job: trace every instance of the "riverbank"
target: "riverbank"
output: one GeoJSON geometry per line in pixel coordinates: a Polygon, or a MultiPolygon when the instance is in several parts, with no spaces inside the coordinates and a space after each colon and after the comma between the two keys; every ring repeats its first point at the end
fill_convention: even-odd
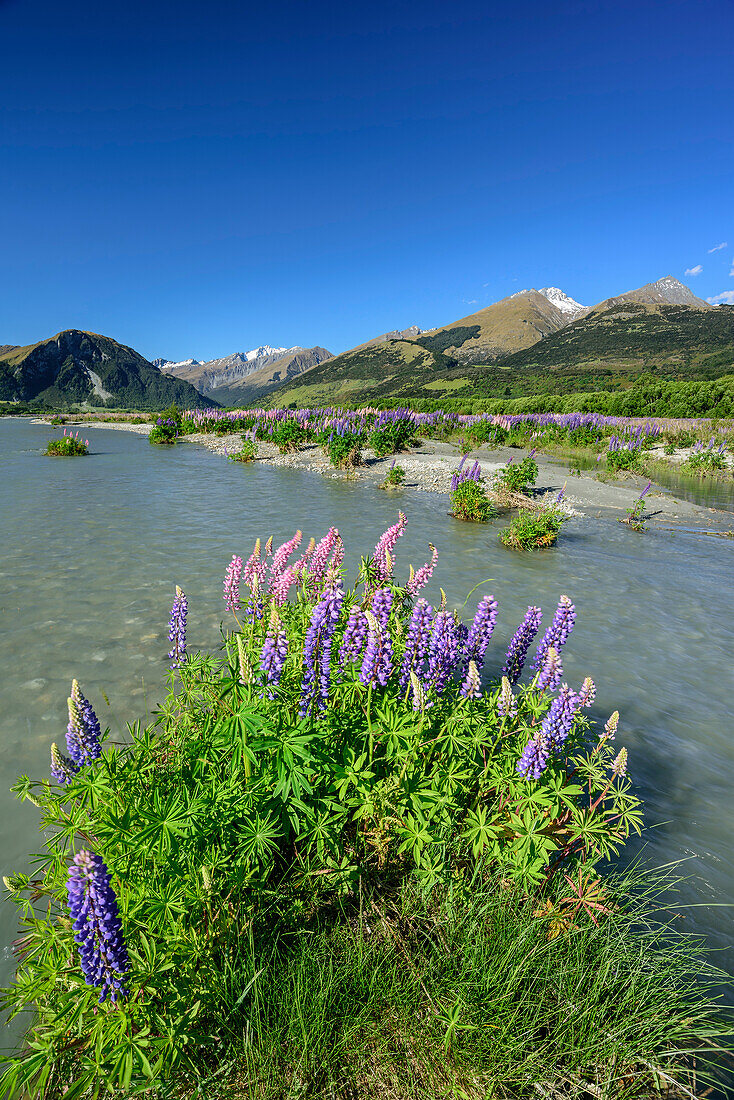
{"type": "MultiPolygon", "coordinates": [[[[303,445],[297,452],[282,455],[274,444],[258,440],[258,463],[313,472],[327,478],[382,484],[394,459],[406,472],[403,488],[390,491],[398,500],[402,492],[415,491],[449,495],[452,473],[460,459],[457,447],[450,443],[430,439],[399,455],[378,459],[370,448],[363,448],[363,463],[354,471],[346,472],[334,469],[318,445],[303,445]]],[[[571,472],[574,461],[539,453],[535,457],[539,470],[533,499],[540,503],[554,500],[564,485],[563,508],[569,516],[623,518],[647,484],[647,478],[632,474],[613,480],[598,480],[595,470],[571,472]]],[[[699,505],[678,496],[658,485],[646,496],[651,525],[698,527],[716,533],[727,532],[734,526],[730,512],[699,505]]],[[[483,477],[490,477],[511,459],[517,459],[518,449],[506,447],[492,450],[484,444],[469,452],[469,461],[479,460],[483,477]]],[[[180,442],[200,445],[225,458],[237,451],[239,437],[210,433],[193,433],[181,437],[180,442]]],[[[150,424],[136,424],[120,420],[113,422],[83,421],[74,424],[78,427],[119,430],[149,435],[150,424]]],[[[682,448],[672,458],[679,464],[690,449],[682,448]]]]}

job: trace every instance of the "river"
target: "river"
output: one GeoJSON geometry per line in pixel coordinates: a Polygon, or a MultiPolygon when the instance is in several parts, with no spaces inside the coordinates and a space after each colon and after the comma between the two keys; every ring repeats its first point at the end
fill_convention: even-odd
{"type": "MultiPolygon", "coordinates": [[[[277,543],[301,526],[307,538],[337,524],[347,546],[348,576],[402,507],[409,529],[398,545],[397,574],[426,561],[430,541],[440,550],[432,596],[441,585],[456,606],[477,582],[490,579],[470,600],[471,611],[480,592],[494,591],[501,607],[488,667],[499,669],[506,644],[530,602],[542,605],[548,621],[562,592],[571,596],[578,609],[577,625],[564,652],[565,674],[573,686],[589,673],[599,688],[592,715],[603,722],[614,708],[621,712],[619,743],[629,747],[630,773],[646,806],[645,857],[653,866],[683,859],[678,911],[685,915],[685,928],[706,932],[718,965],[734,968],[731,933],[734,880],[731,851],[734,828],[734,741],[731,711],[734,640],[733,541],[679,529],[634,533],[613,519],[575,518],[566,525],[556,549],[522,556],[501,547],[494,526],[463,524],[448,517],[446,497],[415,491],[387,495],[370,484],[325,479],[308,471],[229,463],[202,447],[153,448],[142,434],[86,428],[92,455],[75,460],[43,457],[50,429],[21,419],[0,419],[2,557],[0,561],[0,715],[0,871],[22,870],[40,843],[34,806],[17,803],[7,790],[20,774],[47,776],[50,742],[64,743],[66,699],[75,675],[115,739],[124,737],[126,723],[151,714],[162,695],[167,669],[167,623],[176,583],[186,589],[191,649],[216,647],[223,613],[222,574],[233,552],[248,555],[256,536],[274,535],[277,543]]],[[[0,902],[1,982],[10,979],[16,922],[14,906],[0,902]]]]}

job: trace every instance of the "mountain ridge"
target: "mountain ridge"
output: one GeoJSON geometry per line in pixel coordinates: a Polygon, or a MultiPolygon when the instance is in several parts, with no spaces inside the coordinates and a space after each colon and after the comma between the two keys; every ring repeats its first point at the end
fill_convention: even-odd
{"type": "MultiPolygon", "coordinates": [[[[177,379],[167,377],[134,349],[103,335],[69,328],[34,344],[12,347],[0,352],[0,400],[15,402],[41,401],[55,407],[65,408],[73,404],[101,407],[163,408],[175,402],[185,408],[194,408],[203,398],[194,387],[177,379]]],[[[216,404],[204,398],[206,405],[216,404]]]]}

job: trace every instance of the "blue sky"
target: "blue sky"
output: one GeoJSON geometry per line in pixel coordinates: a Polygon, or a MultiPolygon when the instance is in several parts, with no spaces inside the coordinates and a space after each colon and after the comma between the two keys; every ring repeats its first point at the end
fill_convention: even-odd
{"type": "Polygon", "coordinates": [[[701,297],[734,296],[734,5],[728,0],[584,0],[515,4],[391,0],[368,3],[129,0],[117,5],[79,0],[0,0],[0,343],[25,344],[72,326],[108,334],[148,356],[211,358],[262,344],[323,344],[335,353],[391,328],[448,323],[523,287],[558,285],[586,305],[670,273],[686,281],[701,297]]]}

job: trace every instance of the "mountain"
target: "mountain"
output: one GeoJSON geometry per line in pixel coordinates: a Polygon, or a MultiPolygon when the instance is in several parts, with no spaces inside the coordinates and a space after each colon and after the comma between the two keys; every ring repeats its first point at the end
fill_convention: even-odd
{"type": "Polygon", "coordinates": [[[186,381],[219,403],[235,405],[247,404],[278,386],[331,358],[331,353],[323,347],[303,348],[298,346],[288,349],[265,345],[247,352],[238,352],[226,357],[205,362],[187,360],[179,363],[157,360],[162,372],[186,381]]]}
{"type": "Polygon", "coordinates": [[[708,310],[712,308],[708,303],[694,295],[690,289],[673,276],[665,276],[659,280],[632,291],[607,299],[594,308],[599,310],[629,301],[646,304],[679,305],[708,310]]]}
{"type": "Polygon", "coordinates": [[[644,372],[661,378],[690,379],[714,378],[734,369],[734,306],[712,308],[671,275],[588,308],[555,287],[525,290],[451,324],[421,333],[416,338],[369,342],[340,355],[277,389],[268,400],[273,405],[349,404],[420,398],[522,396],[603,388],[624,389],[644,372]]]}
{"type": "Polygon", "coordinates": [[[28,402],[37,399],[53,407],[66,408],[73,404],[144,409],[161,409],[174,402],[184,409],[215,403],[204,398],[190,384],[165,375],[133,349],[102,335],[71,329],[33,345],[3,349],[0,353],[0,400],[28,402]]]}
{"type": "Polygon", "coordinates": [[[495,362],[515,351],[529,347],[568,324],[567,315],[545,296],[534,290],[521,292],[449,324],[422,332],[411,338],[404,338],[405,329],[395,339],[390,334],[376,338],[309,370],[307,374],[277,389],[271,403],[279,404],[317,404],[376,400],[437,385],[445,375],[460,368],[473,370],[477,364],[495,362]]]}
{"type": "Polygon", "coordinates": [[[587,311],[587,307],[583,306],[557,287],[546,287],[540,289],[539,293],[545,297],[551,302],[565,315],[572,319],[587,311]]]}

